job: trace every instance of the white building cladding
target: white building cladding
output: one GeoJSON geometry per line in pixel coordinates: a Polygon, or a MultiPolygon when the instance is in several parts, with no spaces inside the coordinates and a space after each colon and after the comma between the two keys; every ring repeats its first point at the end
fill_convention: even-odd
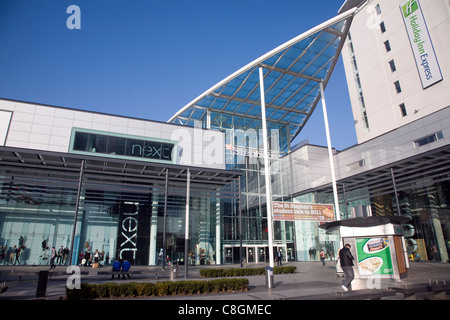
{"type": "Polygon", "coordinates": [[[342,11],[353,5],[360,5],[359,13],[355,15],[346,44],[342,52],[354,118],[358,142],[361,143],[434,113],[450,105],[450,38],[447,33],[450,28],[450,6],[447,0],[425,1],[410,1],[392,0],[360,1],[346,1],[341,10],[342,11]],[[403,8],[409,7],[415,10],[410,16],[404,19],[403,8]],[[432,69],[429,69],[429,61],[433,56],[439,64],[432,69]],[[426,84],[425,71],[429,71],[430,84],[426,84]],[[426,53],[424,45],[427,39],[430,48],[426,53]],[[418,20],[422,14],[425,22],[419,25],[418,20]],[[408,37],[408,28],[413,33],[408,37]],[[415,57],[416,50],[419,56],[415,57]]]}
{"type": "MultiPolygon", "coordinates": [[[[358,144],[335,154],[337,176],[341,213],[342,218],[365,216],[403,215],[411,219],[404,231],[409,254],[419,255],[425,260],[448,262],[450,245],[450,180],[449,176],[450,150],[450,81],[450,39],[447,34],[450,27],[450,3],[444,0],[428,1],[398,1],[384,0],[374,1],[348,0],[342,5],[341,12],[358,5],[358,12],[355,16],[342,54],[345,68],[358,140],[358,144]],[[424,81],[422,72],[428,65],[414,55],[414,51],[428,36],[434,49],[434,53],[422,53],[424,59],[434,54],[440,68],[430,67],[430,71],[438,76],[431,84],[424,81]],[[422,13],[427,26],[419,31],[414,15],[422,13]],[[408,22],[413,28],[414,39],[407,32],[408,22]]],[[[304,190],[299,189],[293,198],[314,197],[316,202],[329,202],[332,198],[330,179],[323,168],[322,178],[320,168],[305,168],[303,172],[311,172],[311,184],[304,190]],[[317,181],[328,181],[317,186],[317,181]]],[[[308,154],[302,151],[304,147],[299,149],[301,156],[296,155],[297,151],[290,156],[294,159],[304,159],[308,154]]],[[[322,147],[306,146],[315,150],[314,154],[325,153],[322,147]]]]}
{"type": "MultiPolygon", "coordinates": [[[[419,254],[423,260],[431,260],[445,262],[449,261],[450,220],[450,106],[434,113],[365,142],[335,153],[337,183],[342,219],[369,216],[379,216],[402,215],[411,219],[404,231],[409,254],[419,254]]],[[[326,203],[332,203],[333,197],[328,164],[324,160],[327,152],[325,147],[305,145],[283,158],[283,165],[292,169],[285,182],[292,192],[291,201],[326,203]]],[[[324,241],[313,242],[310,238],[310,243],[319,247],[324,245],[324,241]]],[[[297,243],[302,238],[296,237],[297,243]]]]}
{"type": "MultiPolygon", "coordinates": [[[[131,118],[72,109],[56,107],[18,101],[0,100],[0,119],[2,123],[0,141],[2,145],[23,148],[59,152],[68,152],[73,145],[76,131],[83,132],[110,135],[137,140],[150,137],[156,142],[174,144],[169,156],[162,157],[163,150],[145,150],[141,147],[135,146],[134,153],[142,155],[140,161],[149,158],[154,162],[199,166],[205,166],[217,169],[224,169],[224,134],[218,131],[170,125],[162,122],[131,118]]],[[[101,154],[107,157],[118,153],[105,151],[101,154]]],[[[72,149],[69,151],[82,154],[82,151],[72,149]]],[[[139,160],[135,156],[129,159],[139,160]]],[[[86,150],[88,155],[93,150],[86,150]]],[[[121,156],[126,158],[125,153],[121,156]]]]}
{"type": "Polygon", "coordinates": [[[0,113],[2,136],[0,151],[0,244],[7,254],[4,263],[9,263],[9,254],[17,248],[21,248],[19,259],[10,263],[27,264],[47,264],[51,246],[69,249],[69,254],[62,263],[80,263],[87,250],[103,252],[104,262],[116,257],[129,259],[135,264],[166,264],[166,259],[188,261],[192,264],[221,263],[222,241],[222,216],[238,210],[239,172],[224,170],[224,134],[218,131],[191,128],[145,120],[10,100],[0,99],[0,113]],[[186,211],[190,216],[186,225],[186,211]]]}

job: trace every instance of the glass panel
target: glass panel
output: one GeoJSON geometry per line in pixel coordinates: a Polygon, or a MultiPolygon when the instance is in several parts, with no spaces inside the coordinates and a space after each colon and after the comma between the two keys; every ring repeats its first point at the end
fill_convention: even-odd
{"type": "Polygon", "coordinates": [[[83,151],[90,151],[90,148],[88,148],[89,133],[80,132],[76,132],[74,140],[73,150],[83,151]]]}
{"type": "Polygon", "coordinates": [[[109,138],[107,152],[108,154],[125,155],[126,153],[126,140],[125,138],[117,137],[110,136],[109,138]]]}
{"type": "Polygon", "coordinates": [[[73,150],[78,151],[90,152],[104,154],[115,155],[140,158],[140,160],[157,160],[172,161],[172,151],[175,146],[175,143],[167,143],[156,141],[137,139],[122,137],[110,136],[98,134],[79,132],[75,132],[73,150]]]}
{"type": "MultiPolygon", "coordinates": [[[[3,171],[1,176],[0,199],[1,206],[0,213],[0,253],[3,252],[1,264],[28,265],[48,265],[51,248],[60,249],[70,248],[76,195],[77,190],[76,175],[56,173],[52,174],[33,170],[28,177],[24,177],[27,173],[27,168],[22,168],[17,174],[11,170],[3,171]]],[[[59,264],[69,264],[67,251],[55,262],[59,264]]]]}

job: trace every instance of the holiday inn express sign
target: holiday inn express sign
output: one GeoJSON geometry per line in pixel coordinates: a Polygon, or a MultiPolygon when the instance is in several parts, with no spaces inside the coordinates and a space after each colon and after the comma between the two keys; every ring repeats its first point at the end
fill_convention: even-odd
{"type": "Polygon", "coordinates": [[[405,24],[412,49],[423,88],[424,89],[442,80],[442,75],[434,49],[422,11],[418,0],[409,0],[401,2],[400,6],[402,16],[405,24]]]}

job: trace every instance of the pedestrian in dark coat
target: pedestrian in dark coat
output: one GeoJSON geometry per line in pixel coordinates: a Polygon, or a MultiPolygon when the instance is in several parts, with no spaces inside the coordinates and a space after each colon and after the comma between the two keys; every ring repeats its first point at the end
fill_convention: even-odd
{"type": "Polygon", "coordinates": [[[351,282],[352,282],[354,278],[353,263],[354,258],[351,253],[350,250],[351,247],[350,244],[345,244],[345,246],[339,251],[339,255],[340,263],[344,273],[345,277],[345,278],[342,282],[342,288],[346,291],[351,291],[351,282]]]}

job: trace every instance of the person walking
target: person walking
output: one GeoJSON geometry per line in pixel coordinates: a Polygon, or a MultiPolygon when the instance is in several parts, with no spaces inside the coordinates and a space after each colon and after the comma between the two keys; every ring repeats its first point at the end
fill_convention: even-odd
{"type": "Polygon", "coordinates": [[[91,255],[89,249],[88,249],[85,254],[84,257],[84,258],[86,262],[85,261],[85,266],[90,266],[91,262],[91,255]]]}
{"type": "Polygon", "coordinates": [[[9,264],[15,264],[15,260],[17,249],[17,248],[15,245],[14,248],[10,251],[9,260],[9,264]]]}
{"type": "Polygon", "coordinates": [[[276,256],[278,264],[278,266],[282,266],[282,253],[280,249],[278,248],[277,252],[277,256],[276,256]]]}
{"type": "Polygon", "coordinates": [[[6,259],[7,245],[3,246],[1,246],[0,249],[0,264],[2,265],[4,264],[6,259]]]}
{"type": "Polygon", "coordinates": [[[320,259],[323,265],[324,267],[325,265],[325,254],[323,248],[320,252],[320,259]]]}
{"type": "Polygon", "coordinates": [[[15,266],[16,264],[17,262],[20,266],[20,257],[22,250],[22,246],[19,246],[16,251],[16,258],[14,264],[15,266]]]}
{"type": "Polygon", "coordinates": [[[354,258],[352,255],[350,251],[351,246],[347,243],[339,252],[339,258],[342,270],[343,270],[345,277],[345,278],[342,282],[342,287],[344,291],[351,291],[351,282],[352,282],[354,278],[353,263],[354,258]]]}
{"type": "Polygon", "coordinates": [[[57,253],[55,247],[52,247],[51,252],[50,266],[50,270],[54,269],[55,268],[56,268],[55,262],[56,256],[57,258],[57,253]]]}

